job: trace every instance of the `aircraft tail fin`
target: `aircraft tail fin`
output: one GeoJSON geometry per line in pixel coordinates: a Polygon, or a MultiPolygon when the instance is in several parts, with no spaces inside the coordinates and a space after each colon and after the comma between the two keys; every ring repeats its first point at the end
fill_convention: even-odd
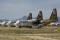
{"type": "Polygon", "coordinates": [[[27,19],[28,20],[32,19],[32,13],[29,13],[29,15],[27,19]]]}
{"type": "Polygon", "coordinates": [[[57,12],[56,7],[55,10],[54,8],[50,17],[50,21],[51,19],[53,23],[54,22],[58,21],[57,12]]]}
{"type": "Polygon", "coordinates": [[[39,13],[37,17],[37,19],[42,20],[43,20],[43,16],[42,11],[39,11],[39,13]]]}

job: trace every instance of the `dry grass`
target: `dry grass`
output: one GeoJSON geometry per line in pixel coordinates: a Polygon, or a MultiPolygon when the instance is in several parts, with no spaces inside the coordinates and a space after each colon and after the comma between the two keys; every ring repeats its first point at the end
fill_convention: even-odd
{"type": "Polygon", "coordinates": [[[36,29],[24,28],[17,28],[11,27],[13,28],[9,27],[0,27],[0,40],[45,40],[47,37],[47,40],[49,40],[50,37],[50,40],[54,39],[59,40],[60,40],[60,27],[54,28],[49,27],[51,28],[44,28],[36,29]],[[41,39],[42,36],[43,39],[41,39]],[[36,38],[34,38],[35,36],[36,38]],[[38,37],[39,38],[37,38],[37,37],[38,37]]]}
{"type": "Polygon", "coordinates": [[[2,34],[0,34],[0,40],[30,40],[28,39],[32,40],[33,39],[29,38],[23,36],[13,35],[9,34],[11,35],[4,34],[6,35],[2,34]]]}
{"type": "Polygon", "coordinates": [[[20,28],[8,27],[0,27],[0,35],[2,33],[15,34],[33,34],[46,33],[60,33],[60,27],[53,28],[49,27],[51,28],[42,28],[38,29],[26,28],[20,28]]]}
{"type": "Polygon", "coordinates": [[[60,34],[56,33],[58,34],[32,34],[20,35],[15,35],[9,34],[11,35],[5,34],[0,34],[0,40],[60,40],[60,35],[59,37],[60,34]]]}

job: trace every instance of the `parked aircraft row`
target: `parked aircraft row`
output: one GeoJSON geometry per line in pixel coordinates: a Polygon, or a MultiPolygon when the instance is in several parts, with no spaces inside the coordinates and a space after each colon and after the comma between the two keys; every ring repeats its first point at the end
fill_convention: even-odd
{"type": "Polygon", "coordinates": [[[48,24],[52,25],[56,25],[60,24],[60,23],[56,23],[58,20],[57,16],[57,12],[56,8],[54,9],[53,9],[52,13],[49,19],[48,20],[44,20],[43,17],[42,11],[39,11],[38,15],[34,20],[32,17],[32,13],[29,13],[29,17],[28,15],[27,20],[13,20],[1,21],[0,24],[1,26],[5,26],[8,27],[6,26],[11,27],[26,27],[24,26],[28,27],[29,26],[33,28],[37,28],[38,26],[38,28],[44,26],[44,24],[48,23],[47,24],[48,26],[48,24]]]}
{"type": "Polygon", "coordinates": [[[27,26],[32,26],[32,21],[35,21],[35,19],[31,19],[33,20],[26,20],[24,21],[22,20],[10,21],[11,20],[7,21],[0,22],[0,26],[4,26],[8,27],[6,26],[11,27],[16,27],[27,26]]]}

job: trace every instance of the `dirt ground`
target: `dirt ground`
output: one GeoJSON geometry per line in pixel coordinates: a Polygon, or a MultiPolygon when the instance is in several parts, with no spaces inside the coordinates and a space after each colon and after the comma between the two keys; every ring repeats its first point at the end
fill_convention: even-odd
{"type": "MultiPolygon", "coordinates": [[[[34,29],[34,30],[33,29],[27,29],[27,30],[25,28],[21,29],[21,28],[9,28],[7,27],[6,29],[5,27],[0,27],[0,40],[60,40],[60,33],[58,32],[58,33],[40,33],[40,29],[34,29]],[[22,32],[21,30],[23,30],[24,33],[25,33],[24,30],[27,32],[27,31],[30,31],[33,30],[32,32],[35,32],[33,34],[30,34],[31,33],[24,34],[19,32],[22,32]],[[38,31],[38,34],[36,33],[38,31]],[[18,33],[17,33],[18,32],[18,33]],[[20,33],[20,34],[19,33],[20,33]],[[36,33],[36,34],[35,33],[36,33]]],[[[56,28],[55,28],[56,29],[56,28]]],[[[60,28],[59,28],[60,29],[60,28]]],[[[50,30],[50,29],[49,29],[50,30]]],[[[60,31],[60,30],[59,30],[60,31]]]]}
{"type": "Polygon", "coordinates": [[[19,34],[15,35],[9,34],[0,34],[0,40],[60,40],[60,34],[19,34]]]}

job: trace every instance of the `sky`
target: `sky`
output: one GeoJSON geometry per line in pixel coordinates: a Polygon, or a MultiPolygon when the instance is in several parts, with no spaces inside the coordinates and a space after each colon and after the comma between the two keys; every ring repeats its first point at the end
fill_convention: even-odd
{"type": "Polygon", "coordinates": [[[31,12],[34,18],[35,17],[38,15],[38,14],[41,9],[43,13],[43,17],[44,19],[48,19],[50,16],[53,9],[54,8],[56,8],[58,13],[58,16],[60,16],[60,0],[0,0],[0,19],[10,19],[8,20],[14,19],[18,19],[24,16],[29,16],[27,15],[31,12]]]}

